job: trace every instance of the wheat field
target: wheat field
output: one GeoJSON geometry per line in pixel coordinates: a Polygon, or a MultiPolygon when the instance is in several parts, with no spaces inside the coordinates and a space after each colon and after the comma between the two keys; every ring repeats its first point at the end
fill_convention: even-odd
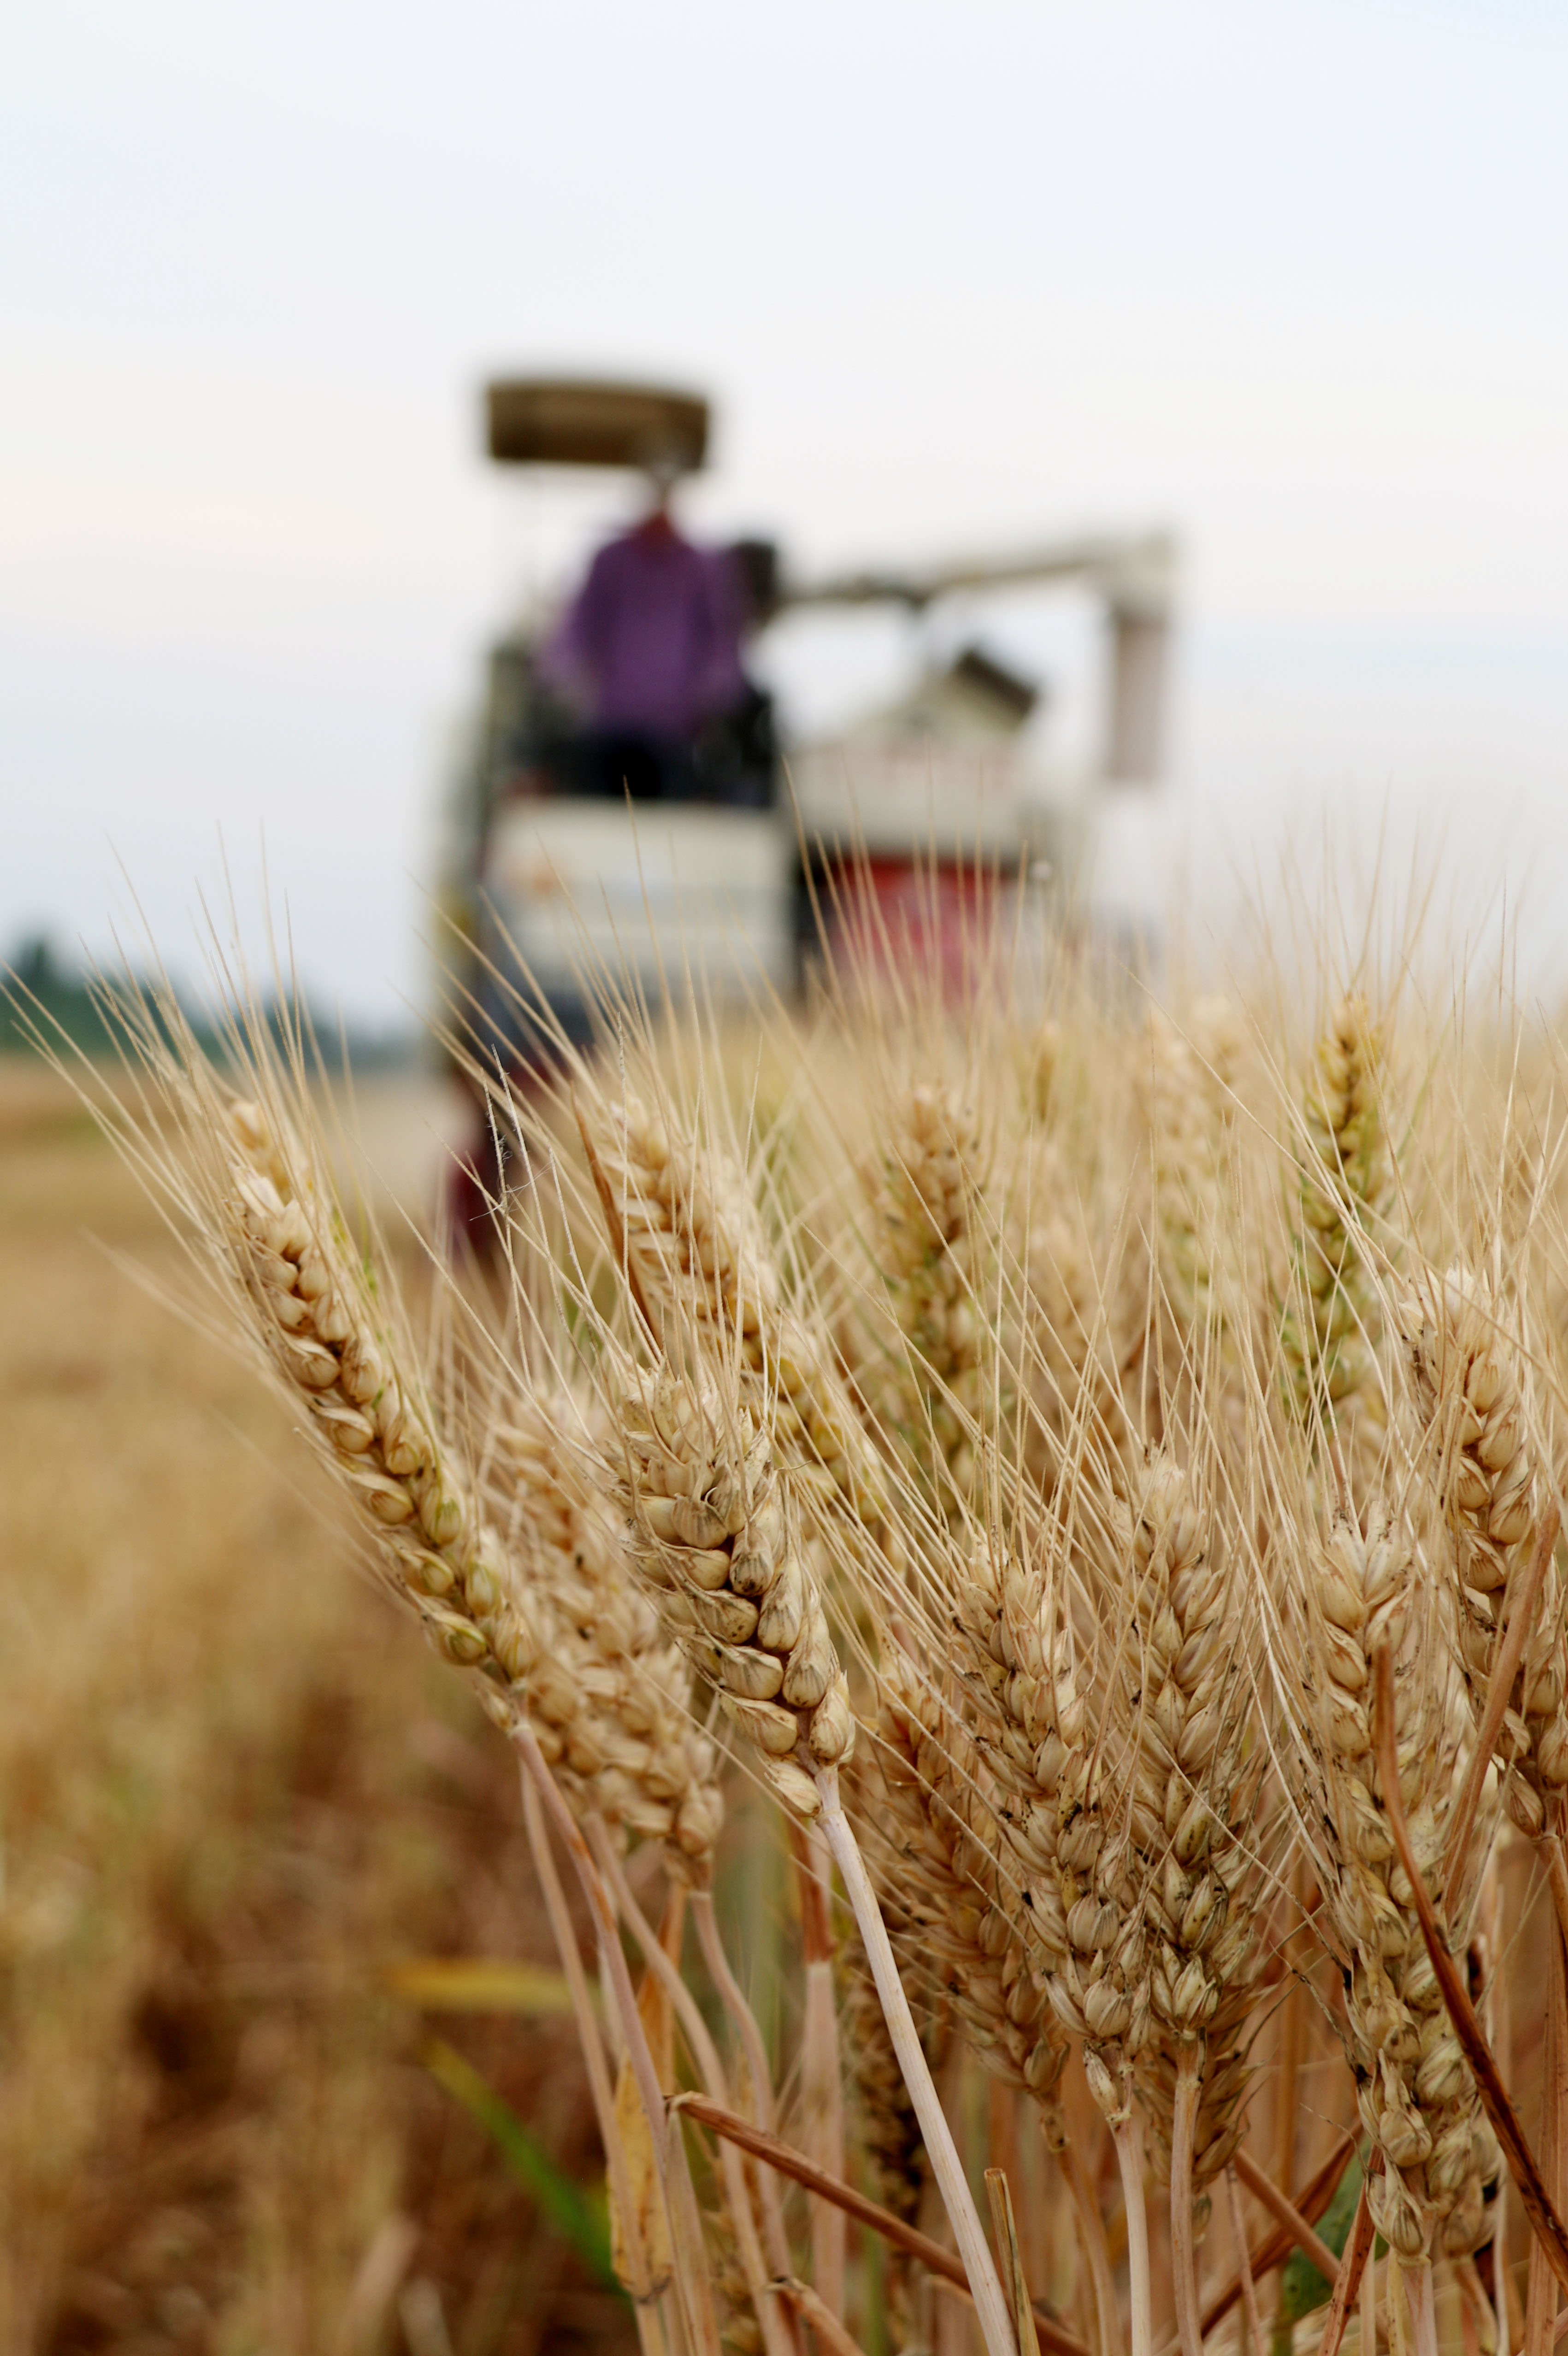
{"type": "Polygon", "coordinates": [[[47,1626],[29,1581],[16,1584],[18,1742],[5,1834],[19,1954],[8,2167],[18,2343],[499,2349],[635,2335],[645,2356],[1262,2353],[1548,2356],[1568,2275],[1568,1140],[1556,1031],[1498,986],[1423,971],[1407,939],[1148,993],[1066,942],[1041,988],[982,929],[958,991],[880,952],[824,978],[808,1004],[734,1020],[654,1012],[605,981],[596,1052],[555,1041],[541,1080],[471,1068],[510,1149],[486,1266],[364,1198],[301,1037],[234,1001],[215,1065],[171,1003],[119,996],[120,1073],[78,1073],[85,1106],[17,1076],[11,1218],[18,1287],[59,1286],[14,1332],[84,1331],[67,1382],[124,1396],[123,1419],[58,1406],[13,1476],[40,1515],[23,1558],[61,1556],[47,1626]],[[111,2228],[106,2180],[154,2183],[170,2139],[168,2202],[111,2228]],[[452,2022],[460,1957],[493,1978],[452,2022]],[[80,1789],[92,1832],[49,1822],[80,1789]]]}

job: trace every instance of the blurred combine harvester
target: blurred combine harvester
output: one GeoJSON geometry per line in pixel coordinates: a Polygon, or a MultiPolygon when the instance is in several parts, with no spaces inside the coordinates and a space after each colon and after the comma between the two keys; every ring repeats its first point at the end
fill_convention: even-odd
{"type": "MultiPolygon", "coordinates": [[[[515,1063],[530,1052],[518,1018],[487,969],[514,973],[521,958],[568,1030],[582,1024],[585,975],[601,965],[654,992],[698,972],[715,995],[767,980],[788,993],[820,938],[812,906],[831,912],[876,904],[889,944],[950,958],[980,874],[1013,878],[1063,905],[1083,873],[1102,788],[1155,782],[1159,773],[1176,550],[1166,533],[1087,539],[966,562],[796,582],[767,541],[741,541],[728,554],[752,638],[800,609],[886,606],[925,616],[947,600],[1034,584],[1063,584],[1098,598],[1109,626],[1108,695],[1100,755],[1071,772],[1040,760],[1028,727],[1040,691],[978,644],[920,673],[899,698],[825,742],[780,747],[769,696],[757,688],[693,744],[692,799],[637,802],[585,791],[584,724],[554,684],[549,649],[559,615],[533,609],[492,648],[482,716],[463,782],[448,871],[449,913],[475,950],[472,987],[492,1053],[515,1063]]],[[[486,395],[489,455],[503,466],[636,469],[667,481],[703,466],[709,435],[709,404],[692,393],[618,383],[534,379],[494,381],[486,395]]]]}

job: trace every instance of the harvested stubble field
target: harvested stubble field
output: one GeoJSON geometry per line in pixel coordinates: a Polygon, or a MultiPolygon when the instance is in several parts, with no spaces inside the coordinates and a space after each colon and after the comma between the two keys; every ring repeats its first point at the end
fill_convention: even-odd
{"type": "Polygon", "coordinates": [[[71,1399],[69,1478],[31,1434],[13,1489],[40,1501],[16,1590],[16,1874],[13,2058],[18,2328],[36,2343],[408,2349],[412,2356],[635,2331],[644,2355],[1201,2356],[1205,2347],[1285,2356],[1549,2356],[1568,2269],[1568,1063],[1551,1026],[1418,985],[1409,959],[1360,957],[1161,1010],[1065,953],[1044,1003],[1017,1004],[983,936],[961,1008],[875,958],[802,1012],[716,1030],[606,999],[603,1055],[560,1055],[549,1086],[491,1091],[514,1183],[488,1276],[388,1239],[343,1178],[308,1064],[241,1008],[218,1071],[169,1006],[122,1005],[128,1081],[103,1117],[180,1238],[166,1242],[80,1122],[17,1118],[17,1285],[63,1288],[18,1321],[34,1388],[72,1295],[110,1303],[66,1359],[112,1391],[124,1336],[126,1428],[71,1399]],[[383,1991],[398,1953],[546,1961],[554,1948],[586,2078],[560,2024],[471,2020],[465,2080],[383,1991]],[[245,1379],[67,1238],[91,1202],[111,1239],[245,1347],[284,1413],[269,1423],[245,1379]],[[445,2094],[483,2082],[531,2131],[532,2206],[445,2094]],[[620,2305],[557,2297],[564,2240],[592,2260],[601,2182],[620,2305]],[[446,1696],[408,1641],[417,1620],[455,1690],[446,1696]],[[350,1588],[355,1547],[381,1599],[350,1588]]]}
{"type": "MultiPolygon", "coordinates": [[[[133,1180],[64,1084],[21,1058],[0,1068],[0,1491],[6,1500],[0,1598],[0,2346],[16,2356],[101,2350],[338,2356],[405,2345],[419,2356],[634,2345],[620,2303],[596,2284],[511,2176],[495,2143],[422,2064],[435,2029],[525,2117],[566,2176],[591,2184],[603,2169],[570,2019],[419,2012],[386,1990],[382,1968],[411,1955],[554,1960],[521,1829],[515,1768],[468,1697],[350,1566],[338,1504],[248,1367],[170,1313],[182,1258],[133,1180]]],[[[376,1112],[419,1142],[424,1106],[386,1100],[376,1112]]]]}

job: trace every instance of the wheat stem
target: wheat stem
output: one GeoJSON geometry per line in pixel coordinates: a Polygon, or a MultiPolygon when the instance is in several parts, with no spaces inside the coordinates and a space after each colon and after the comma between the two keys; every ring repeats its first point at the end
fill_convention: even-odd
{"type": "MultiPolygon", "coordinates": [[[[881,1915],[854,1832],[840,1804],[836,1767],[816,1770],[816,1781],[822,1803],[822,1825],[863,1940],[895,2049],[918,2115],[935,2178],[956,2237],[989,2356],[1017,2356],[1016,2340],[1009,2309],[952,2136],[933,2084],[881,1915]]],[[[1146,2346],[1133,2356],[1147,2356],[1146,2346]]]]}
{"type": "MultiPolygon", "coordinates": [[[[720,2154],[737,2249],[769,2356],[793,2356],[793,2320],[780,2313],[779,2296],[768,2287],[768,2272],[788,2276],[792,2268],[775,2189],[764,2179],[759,2190],[770,2254],[765,2262],[748,2189],[738,2158],[726,2145],[720,2154]]],[[[730,2097],[724,2066],[695,1999],[634,1897],[602,1820],[589,1819],[587,1828],[618,1909],[652,1970],[669,1992],[704,2083],[714,2098],[727,2107],[730,2097]]]]}
{"type": "Polygon", "coordinates": [[[1202,2356],[1193,2232],[1193,2171],[1194,2138],[1201,2085],[1203,2048],[1195,2041],[1183,2047],[1178,2062],[1171,2143],[1170,2199],[1174,2300],[1183,2356],[1202,2356]]]}
{"type": "Polygon", "coordinates": [[[1012,2288],[1016,2326],[1022,2356],[1041,2356],[1010,2188],[1004,2169],[993,2166],[985,2169],[985,2184],[992,2213],[994,2243],[1012,2288]]]}
{"type": "Polygon", "coordinates": [[[1130,2107],[1111,2129],[1122,2185],[1126,2220],[1131,2332],[1131,2356],[1152,2356],[1153,2345],[1149,2245],[1143,2170],[1142,2139],[1136,2116],[1130,2107]]]}
{"type": "Polygon", "coordinates": [[[757,2126],[768,2135],[776,2131],[770,2069],[757,2019],[735,1976],[720,1938],[710,1891],[693,1892],[692,1907],[701,1949],[722,2005],[740,2038],[752,2083],[753,2106],[757,2126]]]}
{"type": "Polygon", "coordinates": [[[1088,2305],[1093,2326],[1090,2335],[1100,2356],[1115,2356],[1118,2316],[1103,2220],[1076,2147],[1068,2140],[1054,2154],[1069,2191],[1074,2211],[1079,2250],[1089,2283],[1088,2305]]]}
{"type": "MultiPolygon", "coordinates": [[[[603,1820],[590,1818],[586,1827],[623,1920],[642,1950],[650,1969],[665,1986],[703,2081],[716,2103],[728,2104],[728,2080],[702,2010],[633,1894],[603,1820]]],[[[718,2155],[743,2272],[769,2356],[784,2356],[795,2338],[795,2328],[779,2310],[779,2298],[768,2290],[768,2265],[776,2275],[789,2272],[789,2252],[776,2190],[762,2183],[762,2217],[771,2248],[765,2263],[745,2172],[734,2152],[725,2148],[718,2155]]]]}
{"type": "Polygon", "coordinates": [[[795,2279],[781,2277],[770,2286],[789,2303],[810,2325],[822,2349],[831,2356],[864,2356],[861,2349],[837,2315],[814,2288],[795,2279]]]}
{"type": "MultiPolygon", "coordinates": [[[[1374,2243],[1375,2235],[1367,2179],[1363,2179],[1352,2223],[1335,2277],[1329,2314],[1316,2356],[1337,2356],[1348,2314],[1356,2300],[1374,2243]]],[[[1455,2262],[1459,2271],[1467,2266],[1473,2278],[1475,2274],[1473,2258],[1455,2262]]]]}
{"type": "Polygon", "coordinates": [[[1538,1845],[1547,1865],[1549,1882],[1561,1938],[1568,1944],[1568,1858],[1560,1832],[1549,1831],[1541,1838],[1538,1845]]]}
{"type": "Polygon", "coordinates": [[[1230,2222],[1237,2254],[1248,2345],[1254,2356],[1264,2356],[1264,2347],[1255,2284],[1246,2243],[1244,2216],[1235,2169],[1232,2163],[1224,2171],[1230,2222]]]}
{"type": "Polygon", "coordinates": [[[1438,2356],[1433,2268],[1429,2260],[1402,2270],[1404,2285],[1410,2302],[1414,2340],[1414,2356],[1438,2356]]]}
{"type": "MultiPolygon", "coordinates": [[[[843,2115],[832,1963],[822,1957],[805,1964],[801,2052],[801,2102],[804,2142],[813,2157],[832,2173],[843,2172],[843,2115]]],[[[812,2269],[816,2291],[835,2314],[843,2313],[846,2254],[846,2228],[842,2213],[820,2204],[811,2219],[812,2269]]]]}
{"type": "Polygon", "coordinates": [[[1461,2301],[1461,2323],[1464,2356],[1498,2356],[1495,2311],[1482,2286],[1473,2257],[1454,2261],[1454,2273],[1461,2301]]]}
{"type": "MultiPolygon", "coordinates": [[[[525,1770],[519,1769],[526,1831],[564,1975],[566,1978],[596,2112],[612,2179],[616,2176],[619,2161],[613,2132],[613,2096],[601,2040],[577,1941],[549,1844],[548,1832],[536,1787],[525,1770]]],[[[630,2230],[634,2241],[638,2238],[634,2222],[630,2230]]]]}
{"type": "MultiPolygon", "coordinates": [[[[1477,2287],[1490,2318],[1491,2343],[1487,2356],[1511,2356],[1506,2258],[1509,2219],[1509,2179],[1506,2170],[1500,2174],[1495,2190],[1493,2246],[1497,2258],[1493,2271],[1493,2297],[1487,2298],[1477,2276],[1477,2287]]],[[[1509,1975],[1494,1967],[1487,1976],[1483,1997],[1483,2024],[1493,2049],[1514,2059],[1509,1975]]],[[[1504,1953],[1508,1932],[1507,1912],[1502,1880],[1496,1852],[1480,1886],[1480,1933],[1493,1959],[1504,1953]]]]}
{"type": "Polygon", "coordinates": [[[702,2286],[702,2297],[685,2318],[684,2345],[679,2356],[722,2356],[721,2342],[712,2300],[701,2217],[691,2177],[682,2119],[673,2102],[668,2111],[665,2158],[671,2190],[671,2241],[676,2258],[678,2282],[690,2280],[702,2286]]]}
{"type": "MultiPolygon", "coordinates": [[[[1555,1915],[1550,1922],[1546,2012],[1542,2055],[1541,2118],[1538,2136],[1543,2176],[1555,2204],[1563,2208],[1568,2102],[1568,1990],[1565,1987],[1563,1939],[1555,1915]]],[[[1538,2242],[1531,2246],[1528,2276],[1525,2348],[1528,2356],[1543,2356],[1552,2344],[1556,2322],[1559,2286],[1538,2242]]],[[[1553,1834],[1546,1837],[1561,1860],[1561,1847],[1553,1834]]]]}
{"type": "MultiPolygon", "coordinates": [[[[973,2297],[961,2258],[886,2208],[815,2165],[805,2154],[762,2134],[746,2120],[696,2094],[683,2093],[673,2098],[672,2111],[686,2114],[723,2140],[729,2141],[875,2233],[888,2245],[915,2259],[930,2275],[961,2297],[973,2297]]],[[[1093,2356],[1088,2346],[1053,2319],[1043,2306],[1035,2306],[1036,2330],[1048,2356],[1093,2356]]]]}
{"type": "MultiPolygon", "coordinates": [[[[1324,2162],[1300,2192],[1299,2211],[1304,2218],[1322,2217],[1358,2142],[1358,2130],[1343,2132],[1324,2162]]],[[[1246,2262],[1255,2284],[1285,2262],[1296,2239],[1293,2229],[1276,2225],[1246,2253],[1246,2262]]],[[[1243,2283],[1239,2271],[1225,2286],[1207,2299],[1199,2321],[1206,2339],[1243,2297],[1243,2283]]],[[[1179,2342],[1172,2339],[1160,2350],[1160,2356],[1179,2356],[1179,2342]]]]}
{"type": "Polygon", "coordinates": [[[1325,2243],[1297,2206],[1273,2181],[1243,2149],[1236,2154],[1233,2165],[1242,2183],[1292,2236],[1296,2246],[1330,2283],[1338,2271],[1339,2257],[1325,2243]]]}
{"type": "Polygon", "coordinates": [[[527,1772],[519,1770],[525,1826],[564,1975],[566,1979],[616,2206],[634,2281],[630,2286],[644,2356],[662,2356],[662,2337],[648,2304],[649,2265],[635,2200],[627,2174],[625,2158],[615,2120],[614,2097],[579,1947],[549,1843],[548,1829],[536,1787],[527,1772]]]}
{"type": "MultiPolygon", "coordinates": [[[[769,2065],[757,2019],[733,1973],[718,1931],[711,1892],[693,1891],[692,1902],[702,1953],[725,2008],[740,2037],[751,2082],[753,2112],[759,2128],[771,2136],[776,2132],[776,2118],[769,2065]]],[[[781,2276],[789,2273],[789,2252],[777,2185],[766,2175],[758,2180],[769,2262],[781,2276]]]]}
{"type": "Polygon", "coordinates": [[[531,1728],[523,1721],[515,1728],[512,1738],[549,1815],[572,1858],[600,1935],[600,1953],[605,1962],[627,2051],[645,2108],[656,2151],[662,2151],[665,2142],[666,2105],[648,2044],[618,1931],[615,1914],[588,1847],[555,1783],[531,1728]]]}
{"type": "MultiPolygon", "coordinates": [[[[681,2236],[698,2212],[682,2137],[668,2109],[659,2081],[621,1945],[614,1912],[585,1841],[549,1770],[533,1732],[524,1719],[512,1728],[512,1739],[546,1812],[571,1856],[598,1933],[601,1963],[621,2025],[623,2041],[647,2117],[660,2188],[670,2211],[672,2227],[681,2236]]],[[[696,2348],[706,2351],[718,2343],[706,2275],[686,2254],[676,2274],[688,2336],[696,2348]]]]}
{"type": "MultiPolygon", "coordinates": [[[[819,1836],[807,1834],[791,1817],[786,1819],[800,1906],[804,1982],[800,2053],[801,2139],[810,2157],[832,2177],[844,2174],[844,2124],[841,2050],[829,1899],[832,1868],[819,1836]]],[[[832,2203],[814,2203],[811,2220],[813,2288],[836,2316],[843,2313],[848,2221],[832,2203]]]]}
{"type": "Polygon", "coordinates": [[[1391,2356],[1415,2356],[1407,2333],[1407,2321],[1412,2319],[1413,2311],[1407,2294],[1407,2282],[1403,2269],[1399,2266],[1396,2256],[1391,2249],[1385,2266],[1384,2292],[1391,2356]]]}

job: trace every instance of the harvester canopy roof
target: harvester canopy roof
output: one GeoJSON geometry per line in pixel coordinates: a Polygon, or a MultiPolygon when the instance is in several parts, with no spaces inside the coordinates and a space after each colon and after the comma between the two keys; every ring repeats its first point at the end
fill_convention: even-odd
{"type": "Polygon", "coordinates": [[[677,390],[588,380],[530,378],[496,380],[486,388],[488,449],[492,460],[511,464],[549,464],[639,469],[671,463],[685,473],[701,468],[706,453],[710,404],[702,397],[677,390]]]}

